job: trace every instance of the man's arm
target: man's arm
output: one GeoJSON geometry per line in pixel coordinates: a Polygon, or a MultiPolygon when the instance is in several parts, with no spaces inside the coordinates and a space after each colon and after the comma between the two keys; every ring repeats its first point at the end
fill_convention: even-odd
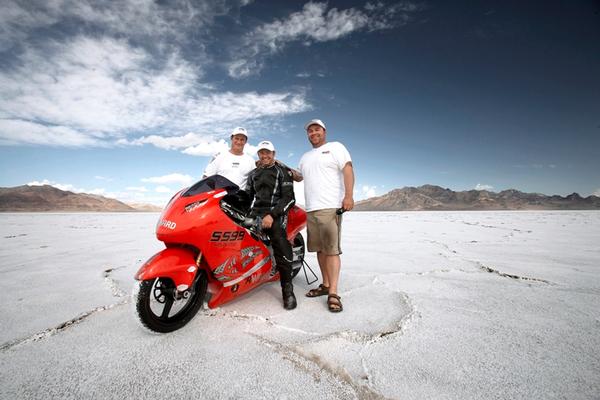
{"type": "Polygon", "coordinates": [[[345,192],[344,197],[342,203],[342,208],[347,211],[353,210],[354,205],[353,195],[354,185],[354,176],[353,167],[351,162],[347,162],[342,170],[345,192]]]}
{"type": "Polygon", "coordinates": [[[279,160],[275,160],[275,163],[279,164],[281,166],[290,170],[292,175],[292,180],[298,182],[302,181],[303,179],[302,173],[298,170],[290,167],[285,164],[279,160]]]}
{"type": "Polygon", "coordinates": [[[211,160],[205,169],[202,178],[205,178],[216,174],[217,172],[217,163],[216,161],[219,154],[218,152],[211,160]]]}
{"type": "Polygon", "coordinates": [[[292,174],[290,170],[286,168],[279,167],[280,174],[279,178],[279,182],[281,189],[281,195],[278,202],[277,202],[269,213],[275,218],[286,214],[289,210],[295,203],[293,187],[292,174]]]}

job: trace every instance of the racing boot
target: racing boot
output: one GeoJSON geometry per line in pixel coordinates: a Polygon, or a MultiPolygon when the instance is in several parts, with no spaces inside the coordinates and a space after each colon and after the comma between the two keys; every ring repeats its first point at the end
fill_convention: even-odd
{"type": "Polygon", "coordinates": [[[291,282],[287,282],[283,284],[282,285],[282,289],[283,305],[286,310],[291,310],[297,307],[297,303],[293,290],[293,286],[291,282]]]}

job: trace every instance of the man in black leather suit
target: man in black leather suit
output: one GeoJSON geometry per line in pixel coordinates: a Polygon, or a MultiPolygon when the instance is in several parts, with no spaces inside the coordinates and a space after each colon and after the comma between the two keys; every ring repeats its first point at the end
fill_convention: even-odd
{"type": "Polygon", "coordinates": [[[287,216],[288,212],[295,203],[292,175],[291,171],[285,166],[275,161],[275,149],[272,143],[268,141],[261,141],[258,146],[258,153],[259,159],[257,168],[252,171],[248,178],[247,190],[253,200],[251,215],[261,218],[261,228],[269,236],[273,250],[277,268],[280,274],[284,309],[293,310],[297,305],[292,283],[292,247],[286,236],[287,216]]]}

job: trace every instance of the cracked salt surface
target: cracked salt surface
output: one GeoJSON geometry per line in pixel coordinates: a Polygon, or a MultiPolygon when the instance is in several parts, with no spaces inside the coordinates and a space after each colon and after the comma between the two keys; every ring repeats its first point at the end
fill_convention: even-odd
{"type": "MultiPolygon", "coordinates": [[[[592,399],[600,397],[600,340],[597,333],[600,316],[597,305],[600,299],[600,212],[421,212],[417,213],[348,213],[344,220],[341,294],[345,310],[339,314],[328,313],[324,298],[305,298],[306,283],[296,277],[297,310],[282,310],[279,285],[271,283],[215,310],[202,310],[185,328],[168,335],[149,334],[137,324],[129,294],[133,275],[141,263],[162,247],[152,234],[158,214],[1,214],[0,235],[0,300],[3,306],[0,312],[0,398],[160,398],[175,396],[184,398],[383,399],[474,398],[569,398],[592,399]]],[[[317,270],[314,254],[306,259],[317,270]]]]}

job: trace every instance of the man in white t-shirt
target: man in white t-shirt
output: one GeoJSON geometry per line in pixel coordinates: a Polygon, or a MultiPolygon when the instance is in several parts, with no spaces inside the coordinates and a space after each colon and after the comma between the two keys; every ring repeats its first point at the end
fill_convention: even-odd
{"type": "Polygon", "coordinates": [[[248,139],[248,135],[246,129],[241,127],[236,127],[231,134],[231,146],[229,151],[225,152],[217,153],[209,163],[203,174],[203,178],[217,174],[225,177],[237,185],[244,191],[246,188],[248,175],[255,167],[255,160],[250,156],[244,153],[243,151],[248,139]]]}
{"type": "Polygon", "coordinates": [[[305,296],[314,297],[328,295],[327,305],[331,312],[339,312],[343,309],[341,299],[337,294],[341,263],[340,256],[342,252],[340,246],[342,215],[338,210],[348,211],[353,209],[354,205],[353,195],[354,183],[354,175],[351,157],[344,145],[338,142],[326,142],[326,126],[320,119],[313,119],[305,125],[306,132],[313,149],[305,153],[302,157],[299,164],[300,176],[295,176],[295,180],[304,180],[305,203],[307,214],[307,233],[308,251],[316,252],[323,279],[323,283],[316,289],[310,290],[305,296]]]}

